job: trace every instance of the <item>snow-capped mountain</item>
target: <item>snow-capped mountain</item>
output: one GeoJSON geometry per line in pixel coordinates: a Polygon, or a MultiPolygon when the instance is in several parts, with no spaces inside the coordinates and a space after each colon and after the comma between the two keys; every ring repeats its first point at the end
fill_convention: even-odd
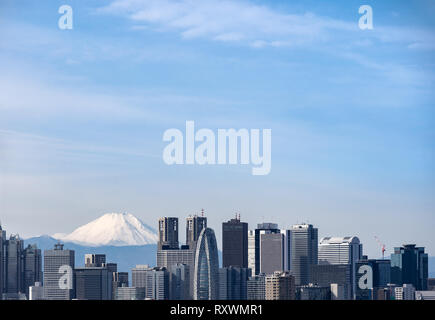
{"type": "Polygon", "coordinates": [[[136,246],[156,243],[158,239],[156,231],[152,228],[145,224],[133,215],[125,213],[108,213],[78,228],[69,234],[54,234],[53,238],[66,242],[70,242],[93,247],[102,246],[136,246]]]}

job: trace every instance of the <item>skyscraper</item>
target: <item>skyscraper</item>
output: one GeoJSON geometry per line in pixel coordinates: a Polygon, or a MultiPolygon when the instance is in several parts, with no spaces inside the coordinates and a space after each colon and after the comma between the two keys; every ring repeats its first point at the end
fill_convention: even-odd
{"type": "Polygon", "coordinates": [[[24,241],[20,239],[19,235],[11,235],[8,241],[6,241],[5,248],[4,258],[5,268],[4,272],[5,276],[5,281],[4,294],[8,296],[8,298],[13,298],[20,293],[25,293],[24,284],[24,279],[23,275],[24,265],[24,241]]]}
{"type": "Polygon", "coordinates": [[[247,300],[247,282],[251,274],[251,270],[247,268],[243,268],[235,267],[229,266],[231,267],[221,268],[219,270],[219,300],[247,300]]]}
{"type": "Polygon", "coordinates": [[[76,298],[79,300],[112,300],[112,273],[108,271],[107,267],[85,267],[83,268],[77,268],[74,270],[75,276],[75,286],[76,298]]]}
{"type": "Polygon", "coordinates": [[[277,271],[284,271],[285,257],[284,248],[285,250],[285,238],[284,234],[280,233],[269,233],[266,231],[260,231],[260,273],[264,273],[268,275],[272,274],[277,271]]]}
{"type": "Polygon", "coordinates": [[[174,217],[164,217],[159,219],[159,236],[158,249],[179,249],[178,234],[178,218],[174,217]]]}
{"type": "Polygon", "coordinates": [[[146,286],[145,291],[146,299],[155,300],[165,300],[169,299],[169,274],[166,268],[156,267],[146,271],[146,286]]]}
{"type": "Polygon", "coordinates": [[[2,229],[1,222],[0,223],[0,300],[2,299],[4,286],[5,286],[5,280],[4,271],[5,273],[4,266],[5,249],[6,239],[6,231],[2,229]]]}
{"type": "Polygon", "coordinates": [[[311,224],[300,224],[298,225],[293,225],[291,231],[291,271],[295,277],[296,285],[305,285],[309,283],[310,277],[309,272],[310,266],[318,264],[318,229],[313,227],[311,224]]]}
{"type": "Polygon", "coordinates": [[[116,300],[116,296],[118,288],[123,287],[128,287],[129,281],[129,276],[128,272],[113,272],[112,275],[112,300],[116,300]]]}
{"type": "Polygon", "coordinates": [[[29,245],[24,251],[24,276],[23,274],[24,282],[24,289],[27,297],[29,298],[29,287],[34,286],[36,282],[41,283],[42,281],[42,259],[41,250],[35,245],[29,245]]]}
{"type": "Polygon", "coordinates": [[[43,276],[44,280],[43,287],[44,285],[44,297],[48,300],[70,300],[74,298],[74,282],[73,273],[75,261],[75,254],[74,250],[64,250],[64,245],[59,243],[55,245],[53,250],[44,250],[44,272],[43,276]]]}
{"type": "Polygon", "coordinates": [[[391,282],[397,285],[412,284],[416,290],[427,290],[428,270],[428,254],[424,252],[426,248],[422,247],[418,247],[414,244],[409,244],[394,249],[394,252],[391,256],[391,282]]]}
{"type": "Polygon", "coordinates": [[[152,270],[152,268],[147,265],[136,265],[136,267],[132,269],[132,287],[142,288],[146,288],[147,283],[146,282],[146,273],[148,270],[152,270]]]}
{"type": "Polygon", "coordinates": [[[223,267],[228,267],[232,266],[242,268],[248,268],[248,224],[240,221],[240,216],[236,217],[236,218],[222,224],[222,247],[223,267]]]}
{"type": "Polygon", "coordinates": [[[194,287],[194,300],[215,300],[218,298],[219,288],[219,269],[218,252],[216,240],[214,232],[211,228],[204,228],[200,233],[196,247],[195,257],[194,278],[193,289],[194,287]]]}
{"type": "Polygon", "coordinates": [[[249,266],[252,270],[252,274],[255,275],[260,273],[260,235],[261,231],[266,231],[263,233],[280,233],[280,231],[277,224],[271,223],[263,223],[257,225],[257,229],[255,231],[251,231],[248,236],[249,245],[248,246],[249,255],[248,260],[251,261],[249,266]],[[254,257],[251,256],[254,254],[254,257]],[[252,260],[254,263],[252,264],[252,260]]]}
{"type": "Polygon", "coordinates": [[[200,235],[201,231],[206,228],[207,228],[207,218],[203,216],[199,216],[196,215],[187,217],[186,222],[186,245],[191,249],[195,250],[195,247],[200,235]]]}
{"type": "Polygon", "coordinates": [[[318,265],[311,265],[310,276],[310,282],[316,285],[323,287],[329,287],[333,284],[337,285],[336,286],[336,290],[339,290],[338,286],[342,292],[340,299],[343,300],[352,300],[352,266],[349,264],[320,264],[318,265]]]}
{"type": "Polygon", "coordinates": [[[352,236],[353,237],[347,236],[349,237],[325,237],[321,239],[319,244],[318,251],[318,264],[331,264],[336,265],[349,264],[351,267],[351,281],[352,285],[351,289],[351,293],[352,297],[356,289],[355,272],[355,265],[358,261],[362,259],[363,253],[363,247],[358,237],[352,236]]]}

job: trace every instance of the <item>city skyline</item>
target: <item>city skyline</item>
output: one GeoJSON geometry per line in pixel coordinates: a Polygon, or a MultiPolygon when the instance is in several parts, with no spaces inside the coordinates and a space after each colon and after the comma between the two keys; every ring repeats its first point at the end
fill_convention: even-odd
{"type": "MultiPolygon", "coordinates": [[[[423,243],[430,253],[435,252],[435,197],[434,133],[435,67],[433,58],[435,38],[435,5],[429,1],[407,1],[373,2],[373,30],[360,30],[359,25],[361,2],[356,0],[319,2],[314,0],[276,1],[251,0],[155,1],[111,0],[104,4],[99,1],[43,1],[3,0],[0,5],[0,88],[0,218],[7,229],[27,238],[44,234],[67,233],[107,212],[131,212],[152,227],[159,217],[192,214],[206,207],[210,226],[219,226],[223,214],[228,220],[236,210],[251,227],[262,222],[273,222],[284,228],[305,221],[319,227],[319,237],[358,235],[368,255],[379,257],[380,247],[374,237],[379,237],[391,254],[394,247],[406,243],[423,243]],[[197,128],[220,129],[263,128],[272,130],[272,170],[268,176],[251,176],[251,166],[166,165],[162,158],[164,132],[172,127],[183,131],[187,121],[194,121],[197,128]],[[73,11],[73,29],[59,29],[59,7],[68,3],[73,11]]],[[[222,238],[221,228],[215,228],[219,246],[222,238]]]]}

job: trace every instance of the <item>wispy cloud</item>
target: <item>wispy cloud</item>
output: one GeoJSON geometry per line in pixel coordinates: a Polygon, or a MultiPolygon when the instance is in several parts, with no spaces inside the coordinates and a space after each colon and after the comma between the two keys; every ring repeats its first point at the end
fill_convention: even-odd
{"type": "Polygon", "coordinates": [[[298,14],[277,11],[268,6],[255,4],[247,1],[207,0],[198,1],[190,0],[115,0],[110,4],[97,10],[100,13],[127,16],[134,24],[133,28],[137,29],[150,27],[159,32],[172,31],[179,33],[182,38],[187,39],[198,38],[224,42],[232,42],[243,43],[256,48],[269,46],[276,47],[324,43],[342,41],[347,42],[361,38],[371,38],[381,42],[387,42],[402,43],[406,46],[431,49],[430,43],[435,42],[435,36],[433,32],[417,28],[403,27],[376,26],[373,31],[363,33],[358,27],[358,19],[345,21],[319,15],[309,12],[298,14]]]}

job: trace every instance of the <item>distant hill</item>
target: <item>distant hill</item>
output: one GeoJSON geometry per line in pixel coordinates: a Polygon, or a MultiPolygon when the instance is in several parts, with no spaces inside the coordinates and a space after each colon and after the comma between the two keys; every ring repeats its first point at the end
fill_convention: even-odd
{"type": "MultiPolygon", "coordinates": [[[[157,244],[151,244],[135,246],[97,246],[99,247],[85,246],[69,242],[61,242],[65,245],[64,249],[70,249],[75,251],[75,266],[84,266],[84,255],[87,253],[99,253],[106,254],[106,262],[113,262],[118,264],[118,271],[126,272],[130,272],[133,267],[138,264],[147,264],[154,267],[156,263],[156,256],[157,244]]],[[[49,236],[42,236],[31,238],[25,240],[25,245],[32,244],[36,244],[42,251],[52,249],[59,240],[49,236]]]]}

